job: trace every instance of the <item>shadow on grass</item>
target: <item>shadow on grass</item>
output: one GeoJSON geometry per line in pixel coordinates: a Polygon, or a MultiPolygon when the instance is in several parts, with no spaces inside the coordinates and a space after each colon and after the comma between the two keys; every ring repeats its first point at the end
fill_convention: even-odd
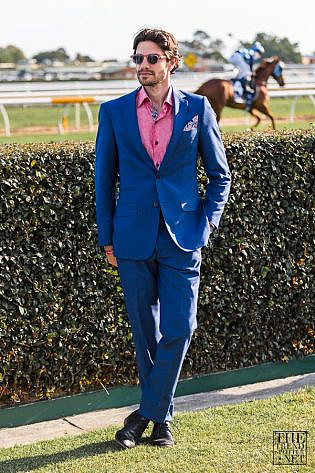
{"type": "MultiPolygon", "coordinates": [[[[31,470],[47,466],[51,466],[60,463],[71,460],[82,459],[107,453],[112,453],[118,451],[123,451],[123,449],[113,441],[104,441],[106,442],[93,443],[81,446],[75,449],[52,454],[18,458],[4,461],[0,461],[0,473],[17,473],[28,472],[31,470]]],[[[149,440],[144,438],[141,444],[149,444],[149,440]]]]}

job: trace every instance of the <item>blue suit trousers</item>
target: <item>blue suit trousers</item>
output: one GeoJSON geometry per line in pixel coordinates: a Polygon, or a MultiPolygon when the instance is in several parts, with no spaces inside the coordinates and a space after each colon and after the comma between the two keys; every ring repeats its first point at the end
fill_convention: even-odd
{"type": "Polygon", "coordinates": [[[161,213],[158,235],[153,255],[147,260],[118,259],[118,268],[136,350],[136,357],[142,394],[140,406],[140,414],[155,422],[172,421],[173,413],[173,399],[183,361],[190,343],[192,335],[197,325],[196,317],[198,292],[200,277],[201,249],[190,251],[184,251],[175,244],[168,231],[161,213]]]}

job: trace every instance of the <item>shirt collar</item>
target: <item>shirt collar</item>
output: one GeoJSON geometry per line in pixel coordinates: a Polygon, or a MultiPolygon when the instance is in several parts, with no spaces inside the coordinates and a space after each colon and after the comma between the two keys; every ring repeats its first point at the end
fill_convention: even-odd
{"type": "MultiPolygon", "coordinates": [[[[138,90],[137,101],[137,106],[138,108],[142,106],[142,104],[146,101],[151,101],[145,90],[145,89],[142,85],[139,91],[138,90]]],[[[166,103],[170,105],[172,108],[173,102],[173,95],[172,97],[173,92],[173,88],[174,87],[170,86],[166,97],[164,101],[163,105],[166,103]]]]}

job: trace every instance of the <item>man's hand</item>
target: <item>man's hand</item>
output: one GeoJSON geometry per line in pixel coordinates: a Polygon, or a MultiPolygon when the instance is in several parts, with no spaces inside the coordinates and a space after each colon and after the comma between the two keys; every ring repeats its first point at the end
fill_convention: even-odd
{"type": "Polygon", "coordinates": [[[116,257],[114,255],[113,250],[113,246],[104,246],[104,250],[107,258],[108,263],[112,265],[117,267],[118,266],[116,257]]]}

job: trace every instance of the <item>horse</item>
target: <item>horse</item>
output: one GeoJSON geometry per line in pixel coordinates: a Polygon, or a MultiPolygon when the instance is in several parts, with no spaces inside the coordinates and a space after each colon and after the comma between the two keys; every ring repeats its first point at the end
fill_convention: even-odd
{"type": "MultiPolygon", "coordinates": [[[[253,75],[254,87],[256,91],[250,110],[246,110],[258,121],[251,127],[252,131],[262,121],[259,115],[254,111],[258,111],[270,118],[272,124],[272,128],[275,129],[275,122],[269,107],[269,98],[267,88],[267,80],[271,75],[282,88],[285,84],[282,74],[283,68],[283,64],[278,56],[274,56],[264,60],[256,70],[253,75]]],[[[233,98],[234,96],[234,90],[232,80],[212,79],[199,86],[201,87],[195,93],[207,97],[217,117],[217,121],[220,121],[222,111],[225,106],[238,109],[245,109],[245,103],[235,103],[233,98]]]]}

